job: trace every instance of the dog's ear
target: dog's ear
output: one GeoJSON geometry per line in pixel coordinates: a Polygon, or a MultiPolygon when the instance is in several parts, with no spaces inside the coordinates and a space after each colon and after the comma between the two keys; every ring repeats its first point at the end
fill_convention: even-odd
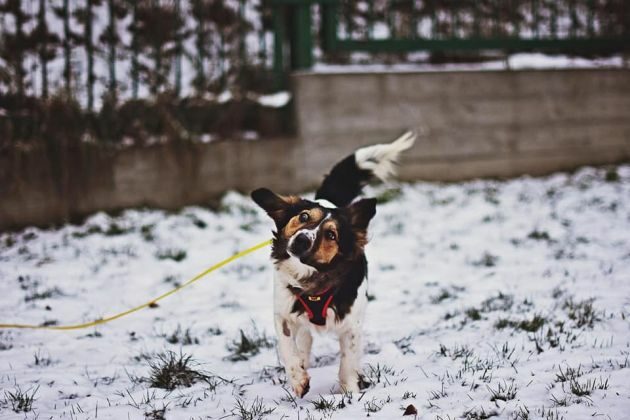
{"type": "Polygon", "coordinates": [[[288,221],[288,216],[291,206],[300,201],[300,198],[295,196],[281,196],[274,193],[270,190],[265,188],[255,189],[251,194],[251,197],[256,204],[266,211],[269,216],[273,219],[279,229],[288,221]]]}
{"type": "Polygon", "coordinates": [[[347,207],[350,216],[350,220],[353,230],[365,231],[367,228],[370,221],[376,213],[376,204],[377,200],[373,197],[368,199],[362,199],[353,203],[347,207]]]}

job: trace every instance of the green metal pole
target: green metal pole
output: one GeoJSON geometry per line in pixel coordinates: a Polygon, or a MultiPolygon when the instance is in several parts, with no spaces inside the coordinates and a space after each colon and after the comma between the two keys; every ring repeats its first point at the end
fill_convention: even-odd
{"type": "Polygon", "coordinates": [[[323,51],[328,52],[335,50],[335,44],[337,40],[337,31],[338,23],[337,19],[338,13],[338,4],[335,2],[328,2],[321,5],[322,15],[321,25],[322,43],[322,47],[323,51]]]}
{"type": "Polygon", "coordinates": [[[293,7],[292,16],[292,30],[294,42],[292,45],[292,65],[293,69],[307,69],[312,67],[313,63],[313,55],[312,50],[313,46],[312,35],[312,20],[310,3],[302,3],[293,7]]]}
{"type": "Polygon", "coordinates": [[[285,10],[284,6],[278,5],[274,5],[273,10],[274,43],[273,52],[273,62],[274,84],[274,88],[277,90],[284,88],[285,77],[284,58],[285,25],[285,10]]]}

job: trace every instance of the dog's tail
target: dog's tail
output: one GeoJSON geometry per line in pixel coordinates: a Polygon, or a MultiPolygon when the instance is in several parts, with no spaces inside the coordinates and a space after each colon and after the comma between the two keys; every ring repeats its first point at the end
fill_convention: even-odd
{"type": "Polygon", "coordinates": [[[324,180],[317,192],[315,198],[329,201],[338,207],[347,206],[360,194],[364,185],[375,178],[385,182],[395,176],[397,160],[401,152],[408,149],[414,144],[416,137],[414,132],[408,131],[390,144],[379,144],[365,147],[357,150],[351,155],[336,164],[324,180]]]}

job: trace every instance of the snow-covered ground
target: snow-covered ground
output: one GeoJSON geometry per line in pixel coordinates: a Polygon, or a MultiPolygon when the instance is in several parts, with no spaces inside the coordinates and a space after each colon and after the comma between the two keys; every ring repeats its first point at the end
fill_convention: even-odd
{"type": "MultiPolygon", "coordinates": [[[[293,399],[286,389],[273,345],[270,262],[267,248],[238,261],[151,308],[97,328],[66,332],[22,330],[0,330],[0,418],[130,419],[245,418],[267,413],[270,418],[399,418],[411,403],[422,419],[486,418],[627,419],[630,407],[630,166],[604,169],[585,168],[571,175],[559,174],[542,179],[522,178],[505,182],[479,181],[456,184],[417,183],[400,185],[398,189],[373,188],[368,192],[384,199],[372,224],[367,254],[370,262],[370,301],[365,328],[364,369],[375,385],[362,395],[340,395],[336,381],[338,358],[336,341],[329,337],[316,337],[310,391],[304,399],[293,399]],[[170,379],[151,374],[151,364],[158,370],[165,358],[192,355],[183,379],[196,383],[167,390],[150,386],[170,379]],[[31,411],[15,413],[20,404],[18,394],[35,397],[31,411]]],[[[227,195],[219,212],[190,207],[177,213],[149,210],[129,210],[115,217],[97,213],[84,223],[50,230],[26,229],[20,232],[0,234],[0,322],[52,323],[67,324],[103,317],[149,300],[219,260],[270,237],[271,221],[246,197],[233,193],[227,195]]]]}

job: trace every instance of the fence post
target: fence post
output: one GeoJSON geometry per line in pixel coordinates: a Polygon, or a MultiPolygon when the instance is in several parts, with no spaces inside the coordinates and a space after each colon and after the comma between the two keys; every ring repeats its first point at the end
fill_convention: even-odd
{"type": "Polygon", "coordinates": [[[285,6],[276,3],[273,8],[273,21],[274,35],[273,58],[274,88],[278,90],[283,88],[285,83],[284,52],[285,30],[285,6]]]}
{"type": "Polygon", "coordinates": [[[313,55],[312,50],[313,46],[312,31],[311,3],[308,1],[299,1],[295,2],[291,9],[291,30],[292,34],[291,41],[291,59],[292,69],[307,69],[313,66],[313,55]]]}
{"type": "Polygon", "coordinates": [[[321,34],[322,50],[326,52],[332,51],[337,38],[337,11],[338,5],[336,1],[329,1],[321,4],[321,34]]]}

